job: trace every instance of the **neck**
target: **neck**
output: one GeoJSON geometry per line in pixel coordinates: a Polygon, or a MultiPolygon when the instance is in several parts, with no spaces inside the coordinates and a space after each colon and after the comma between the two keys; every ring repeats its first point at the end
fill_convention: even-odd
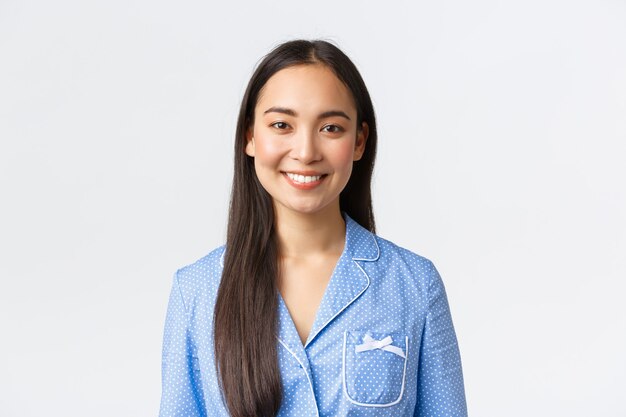
{"type": "Polygon", "coordinates": [[[343,250],[345,241],[345,222],[337,205],[333,207],[329,207],[316,213],[308,214],[299,213],[282,208],[275,207],[275,214],[276,218],[275,229],[281,258],[299,258],[326,253],[341,254],[343,250]]]}

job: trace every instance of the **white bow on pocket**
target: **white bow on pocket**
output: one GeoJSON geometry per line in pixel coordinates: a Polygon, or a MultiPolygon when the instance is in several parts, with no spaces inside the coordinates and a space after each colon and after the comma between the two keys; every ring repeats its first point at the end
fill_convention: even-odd
{"type": "Polygon", "coordinates": [[[403,350],[396,346],[390,345],[393,341],[392,337],[388,336],[380,340],[377,340],[366,334],[363,339],[364,344],[356,345],[354,350],[358,353],[371,350],[379,349],[393,353],[405,359],[405,354],[403,350]]]}

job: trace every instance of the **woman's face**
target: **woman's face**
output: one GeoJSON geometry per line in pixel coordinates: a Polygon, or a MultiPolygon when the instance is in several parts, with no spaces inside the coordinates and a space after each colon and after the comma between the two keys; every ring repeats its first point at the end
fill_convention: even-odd
{"type": "Polygon", "coordinates": [[[339,209],[339,196],[350,178],[353,162],[360,159],[363,153],[369,128],[365,122],[358,130],[356,119],[357,113],[352,95],[345,85],[326,66],[319,64],[292,66],[275,73],[267,82],[260,93],[255,110],[254,123],[248,131],[246,153],[254,158],[256,173],[263,187],[272,197],[276,211],[287,210],[307,214],[328,212],[339,209]]]}

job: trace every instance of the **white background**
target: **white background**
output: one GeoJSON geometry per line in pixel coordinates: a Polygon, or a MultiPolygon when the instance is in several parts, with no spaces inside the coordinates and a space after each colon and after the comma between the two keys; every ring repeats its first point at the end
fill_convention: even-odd
{"type": "Polygon", "coordinates": [[[281,1],[249,2],[113,0],[87,1],[0,0],[0,416],[152,417],[158,413],[162,329],[172,273],[223,243],[231,174],[234,127],[241,95],[257,61],[277,43],[297,37],[332,39],[357,63],[374,99],[379,125],[379,154],[375,175],[375,208],[380,235],[433,260],[445,282],[461,350],[469,412],[474,417],[531,416],[626,416],[626,316],[624,308],[626,261],[626,1],[576,0],[391,2],[281,1]]]}

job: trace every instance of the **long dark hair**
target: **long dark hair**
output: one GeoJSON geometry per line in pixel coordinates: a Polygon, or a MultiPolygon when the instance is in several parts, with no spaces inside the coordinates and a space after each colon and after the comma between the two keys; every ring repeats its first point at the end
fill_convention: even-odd
{"type": "Polygon", "coordinates": [[[278,248],[274,231],[274,212],[271,197],[262,186],[255,173],[254,159],[245,154],[246,132],[254,123],[254,113],[260,91],[272,75],[281,70],[295,65],[320,64],[327,66],[351,91],[357,110],[357,129],[366,121],[370,130],[362,159],[354,163],[351,176],[340,196],[340,208],[361,225],[374,233],[375,227],[371,198],[371,181],[376,151],[377,134],[374,110],[368,91],[356,67],[340,49],[326,41],[293,40],[279,45],[264,57],[251,77],[242,101],[237,124],[235,146],[234,169],[223,271],[214,312],[215,357],[220,386],[231,417],[275,417],[282,403],[282,390],[277,353],[278,317],[278,291],[276,281],[278,274],[278,248]]]}

